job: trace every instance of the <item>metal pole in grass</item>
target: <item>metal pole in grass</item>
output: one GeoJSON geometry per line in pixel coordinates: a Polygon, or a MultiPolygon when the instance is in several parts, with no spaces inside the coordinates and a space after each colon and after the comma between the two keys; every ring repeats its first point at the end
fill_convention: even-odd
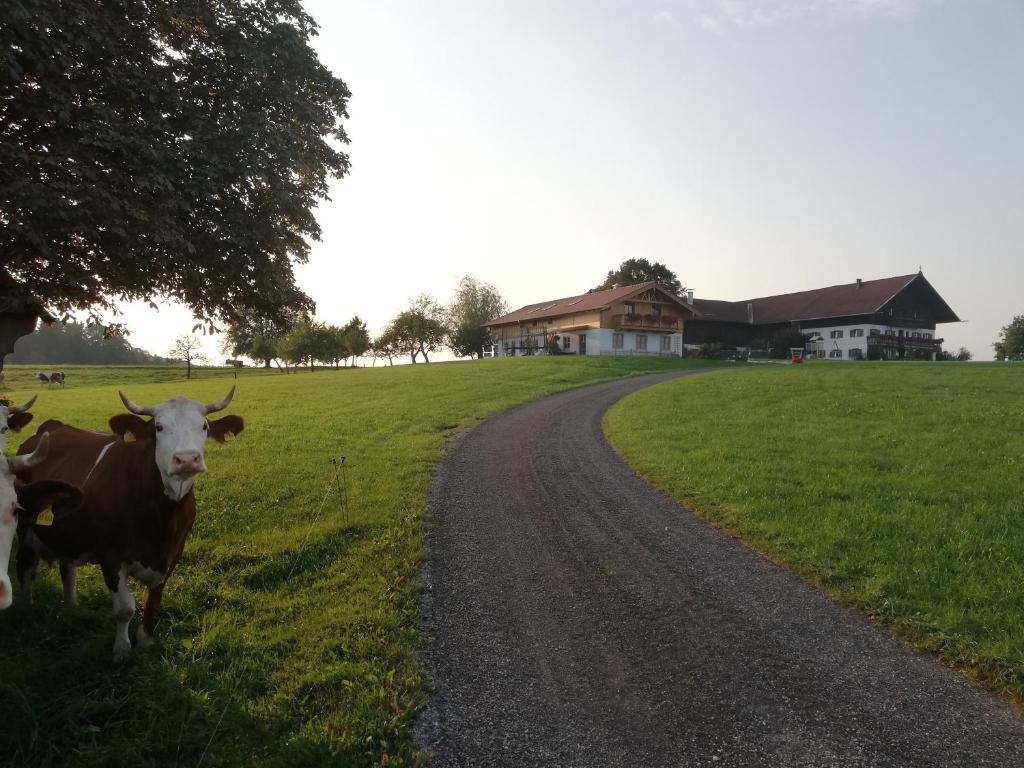
{"type": "Polygon", "coordinates": [[[349,524],[349,512],[347,486],[347,479],[345,469],[346,456],[341,456],[340,461],[336,458],[332,457],[331,462],[334,467],[338,492],[342,510],[342,519],[345,524],[349,524]],[[340,474],[339,471],[339,463],[340,465],[340,474]]]}

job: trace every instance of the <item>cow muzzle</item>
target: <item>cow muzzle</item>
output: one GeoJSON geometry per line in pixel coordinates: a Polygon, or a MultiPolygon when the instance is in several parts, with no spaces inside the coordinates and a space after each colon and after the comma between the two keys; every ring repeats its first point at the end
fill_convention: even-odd
{"type": "Polygon", "coordinates": [[[169,474],[173,476],[193,476],[207,471],[203,455],[197,451],[185,451],[173,454],[170,467],[169,474]]]}
{"type": "Polygon", "coordinates": [[[2,575],[0,578],[0,610],[4,610],[10,607],[13,601],[12,585],[8,576],[2,575]]]}

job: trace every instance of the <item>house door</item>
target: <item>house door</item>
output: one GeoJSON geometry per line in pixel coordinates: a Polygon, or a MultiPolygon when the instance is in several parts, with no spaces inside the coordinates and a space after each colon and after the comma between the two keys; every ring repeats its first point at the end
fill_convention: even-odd
{"type": "Polygon", "coordinates": [[[578,355],[586,355],[586,336],[582,334],[578,334],[578,355]]]}

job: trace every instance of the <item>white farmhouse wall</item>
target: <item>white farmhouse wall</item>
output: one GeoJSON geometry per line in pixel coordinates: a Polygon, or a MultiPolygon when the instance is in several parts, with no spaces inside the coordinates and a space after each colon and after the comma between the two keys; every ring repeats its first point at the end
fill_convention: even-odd
{"type": "Polygon", "coordinates": [[[824,351],[825,359],[857,359],[855,350],[859,350],[863,359],[867,359],[868,349],[868,339],[874,329],[882,336],[889,330],[896,336],[901,329],[906,334],[920,333],[920,338],[934,338],[934,330],[927,328],[899,328],[892,326],[867,323],[862,324],[818,326],[801,325],[801,332],[807,335],[818,335],[823,339],[821,347],[824,351]],[[842,338],[832,338],[832,333],[838,331],[842,332],[842,338]],[[851,334],[855,330],[862,330],[863,336],[857,336],[851,334]],[[834,355],[835,350],[839,353],[838,357],[834,355]]]}

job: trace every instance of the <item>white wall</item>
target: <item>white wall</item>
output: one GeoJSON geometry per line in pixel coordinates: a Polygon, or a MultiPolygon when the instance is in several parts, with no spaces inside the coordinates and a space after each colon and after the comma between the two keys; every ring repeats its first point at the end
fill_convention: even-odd
{"type": "Polygon", "coordinates": [[[903,330],[904,335],[916,333],[921,333],[920,338],[924,339],[924,334],[928,334],[935,339],[935,330],[925,328],[900,328],[884,325],[864,323],[847,325],[812,326],[802,325],[801,332],[807,335],[817,334],[823,338],[822,346],[825,351],[825,359],[855,359],[849,352],[854,349],[860,349],[863,359],[867,359],[868,347],[868,338],[874,328],[880,335],[884,335],[887,330],[891,330],[894,336],[898,336],[899,330],[903,330]],[[852,337],[851,332],[856,329],[863,330],[863,337],[852,337]],[[835,331],[842,331],[842,338],[834,339],[830,335],[835,331]],[[837,358],[832,356],[833,350],[838,350],[842,357],[837,358]]]}

